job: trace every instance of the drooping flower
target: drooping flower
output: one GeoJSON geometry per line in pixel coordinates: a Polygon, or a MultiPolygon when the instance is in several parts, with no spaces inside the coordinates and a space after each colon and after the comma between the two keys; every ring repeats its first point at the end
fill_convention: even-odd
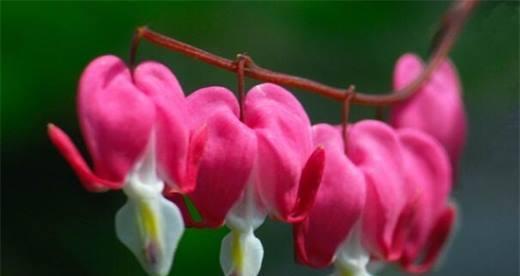
{"type": "Polygon", "coordinates": [[[339,127],[315,126],[315,144],[321,141],[328,150],[325,173],[318,196],[308,218],[294,228],[297,256],[300,261],[313,267],[322,267],[334,262],[336,268],[335,275],[346,275],[369,276],[367,267],[370,260],[394,261],[399,259],[407,232],[402,230],[402,225],[406,225],[413,217],[416,192],[408,191],[403,178],[403,159],[399,140],[395,131],[385,123],[371,120],[364,120],[349,126],[345,145],[339,127]],[[342,217],[340,223],[338,219],[330,219],[329,214],[338,214],[332,217],[342,217]]]}
{"type": "Polygon", "coordinates": [[[301,221],[305,218],[313,204],[322,177],[325,160],[324,148],[313,146],[310,121],[305,111],[297,99],[289,92],[283,88],[273,84],[265,83],[252,88],[247,95],[245,102],[245,123],[256,133],[258,144],[258,151],[254,178],[255,188],[263,205],[271,216],[279,220],[290,223],[301,221]]]}
{"type": "Polygon", "coordinates": [[[387,261],[395,260],[400,257],[402,249],[400,245],[404,235],[398,225],[407,223],[413,215],[413,202],[418,195],[418,191],[408,191],[403,178],[403,162],[400,144],[396,132],[390,127],[384,123],[372,120],[366,120],[353,124],[348,130],[347,156],[364,173],[366,184],[366,199],[362,217],[362,233],[363,245],[370,254],[376,258],[387,261]]]}
{"type": "Polygon", "coordinates": [[[416,214],[413,220],[405,227],[409,229],[400,261],[403,267],[410,272],[417,273],[423,273],[429,270],[434,264],[453,227],[456,214],[455,207],[447,202],[452,186],[452,174],[449,159],[444,149],[435,139],[419,130],[411,129],[400,129],[398,133],[402,148],[405,170],[405,178],[408,183],[415,186],[423,191],[416,205],[416,214]],[[421,257],[422,261],[418,263],[421,257]]]}
{"type": "Polygon", "coordinates": [[[70,139],[62,130],[51,124],[48,129],[50,139],[74,170],[88,191],[104,191],[108,189],[122,189],[129,199],[116,216],[116,235],[134,254],[147,272],[151,274],[166,275],[170,269],[175,249],[184,229],[184,224],[178,208],[162,196],[165,181],[173,189],[180,192],[186,192],[194,188],[194,176],[197,172],[198,162],[205,143],[205,132],[203,128],[189,140],[188,131],[184,123],[186,117],[183,93],[176,79],[166,67],[154,62],[142,63],[132,73],[121,60],[113,56],[102,56],[91,62],[81,76],[78,93],[78,114],[81,128],[87,147],[92,159],[94,170],[91,170],[70,139]]]}
{"type": "Polygon", "coordinates": [[[265,215],[253,193],[251,181],[252,172],[256,158],[256,151],[257,145],[255,133],[239,119],[239,105],[234,95],[227,89],[220,87],[209,87],[198,90],[189,96],[187,100],[190,127],[194,132],[204,126],[207,130],[207,140],[197,177],[197,188],[187,195],[200,215],[200,221],[196,221],[191,215],[184,198],[180,195],[167,193],[168,197],[179,205],[186,223],[189,227],[208,228],[220,227],[225,221],[231,232],[222,242],[221,264],[225,275],[237,273],[241,275],[258,275],[263,257],[263,248],[260,241],[254,236],[253,231],[265,220],[265,215]]]}
{"type": "Polygon", "coordinates": [[[293,231],[296,255],[299,262],[317,268],[328,266],[336,259],[336,254],[341,245],[353,232],[362,212],[365,202],[365,181],[362,173],[345,154],[344,140],[341,134],[340,128],[324,124],[313,125],[313,140],[315,146],[323,146],[327,158],[321,184],[314,204],[306,219],[299,223],[294,224],[293,231]]]}
{"type": "MultiPolygon", "coordinates": [[[[414,128],[422,130],[435,138],[445,147],[453,166],[456,168],[465,142],[467,125],[462,96],[461,87],[456,69],[450,61],[446,60],[439,65],[430,78],[420,89],[416,94],[401,103],[392,106],[390,116],[390,124],[397,128],[414,128]]],[[[397,62],[394,71],[394,88],[399,89],[414,81],[424,68],[422,61],[418,56],[411,54],[404,54],[397,62]]]]}
{"type": "Polygon", "coordinates": [[[193,221],[181,196],[170,196],[172,200],[179,203],[189,226],[200,227],[219,227],[224,221],[231,231],[222,242],[220,261],[224,274],[258,275],[263,257],[263,248],[261,242],[254,235],[254,230],[261,225],[268,214],[285,221],[293,221],[303,218],[312,204],[323,168],[324,154],[321,148],[313,153],[309,120],[299,102],[286,90],[278,86],[270,84],[262,84],[252,88],[245,99],[244,122],[239,120],[239,105],[232,93],[226,89],[217,87],[200,89],[188,97],[188,112],[192,117],[191,122],[192,130],[206,124],[208,131],[208,140],[197,179],[197,188],[188,195],[201,216],[201,221],[193,221]]]}
{"type": "Polygon", "coordinates": [[[155,139],[156,147],[157,171],[159,176],[167,185],[170,192],[186,193],[194,190],[200,161],[207,139],[207,127],[202,126],[191,132],[187,122],[189,118],[186,107],[187,103],[182,89],[176,78],[167,67],[155,62],[144,62],[135,68],[133,78],[135,85],[143,91],[155,105],[156,109],[155,139]]]}
{"type": "MultiPolygon", "coordinates": [[[[184,216],[188,226],[201,227],[218,227],[223,224],[229,211],[242,195],[251,174],[256,155],[256,138],[252,130],[239,120],[239,105],[234,95],[228,89],[220,87],[208,87],[196,91],[187,98],[187,106],[189,117],[190,127],[193,132],[198,131],[201,127],[206,126],[208,134],[207,142],[201,160],[200,167],[197,177],[197,188],[192,191],[188,195],[201,216],[201,221],[195,222],[185,207],[184,208],[184,216]]],[[[184,206],[184,201],[178,197],[173,199],[184,206]]]]}
{"type": "Polygon", "coordinates": [[[366,120],[349,126],[345,156],[340,128],[326,125],[314,125],[314,141],[324,146],[327,156],[324,176],[314,205],[308,217],[301,223],[295,224],[294,233],[296,254],[299,261],[313,267],[324,267],[334,262],[336,267],[336,275],[370,275],[367,270],[368,261],[399,261],[406,270],[415,273],[421,273],[429,270],[434,263],[451,231],[455,216],[455,210],[447,201],[451,187],[451,166],[445,150],[434,138],[419,130],[411,129],[394,130],[382,122],[366,120]],[[424,256],[423,260],[419,261],[420,256],[424,256]]]}
{"type": "Polygon", "coordinates": [[[244,190],[242,198],[237,202],[226,218],[226,224],[233,230],[224,239],[222,243],[220,261],[225,275],[235,275],[256,276],[259,272],[263,256],[263,248],[261,242],[254,236],[253,231],[262,224],[266,215],[282,221],[292,223],[301,221],[306,217],[314,201],[324,168],[325,154],[322,147],[313,148],[310,122],[302,106],[292,94],[281,87],[273,84],[265,83],[253,87],[247,94],[244,105],[245,124],[254,131],[257,143],[257,152],[249,183],[244,190]]]}
{"type": "Polygon", "coordinates": [[[155,119],[155,109],[153,103],[140,91],[132,84],[130,72],[120,60],[111,56],[104,56],[93,61],[86,69],[81,77],[78,94],[78,109],[79,121],[85,141],[93,162],[94,171],[93,173],[66,134],[54,125],[49,125],[49,136],[78,175],[86,189],[90,191],[103,191],[107,189],[119,189],[123,187],[127,175],[143,155],[149,142],[155,119]]]}

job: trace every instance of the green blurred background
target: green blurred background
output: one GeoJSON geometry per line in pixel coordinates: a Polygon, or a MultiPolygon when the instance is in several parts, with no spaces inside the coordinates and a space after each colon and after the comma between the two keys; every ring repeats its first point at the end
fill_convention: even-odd
{"type": "MultiPolygon", "coordinates": [[[[413,51],[425,56],[440,15],[450,2],[418,2],[195,2],[1,2],[1,89],[2,275],[144,275],[133,256],[115,238],[113,217],[125,200],[121,192],[91,194],[83,190],[72,171],[51,145],[46,136],[46,122],[53,122],[64,128],[84,150],[75,114],[75,96],[78,77],[87,63],[97,56],[110,53],[126,58],[132,33],[137,26],[143,25],[229,58],[240,52],[246,52],[265,67],[311,78],[336,86],[346,86],[353,83],[362,91],[384,91],[390,89],[393,64],[402,53],[413,51]]],[[[463,83],[470,124],[469,138],[454,196],[462,212],[459,230],[443,263],[433,275],[518,275],[518,173],[519,7],[517,2],[486,2],[481,4],[469,23],[452,53],[463,83]]],[[[177,252],[172,275],[220,275],[218,256],[220,241],[227,229],[215,231],[187,230],[177,252]]],[[[209,85],[222,85],[235,88],[234,75],[146,43],[139,50],[139,59],[157,59],[171,67],[187,92],[209,85]]],[[[265,245],[265,258],[261,275],[327,275],[326,271],[317,271],[294,264],[289,226],[268,221],[257,233],[265,245]]],[[[295,90],[314,122],[339,122],[340,106],[326,99],[295,90]]],[[[373,109],[354,107],[354,119],[373,117],[373,109]]],[[[397,270],[389,267],[382,275],[394,275],[397,270]]]]}

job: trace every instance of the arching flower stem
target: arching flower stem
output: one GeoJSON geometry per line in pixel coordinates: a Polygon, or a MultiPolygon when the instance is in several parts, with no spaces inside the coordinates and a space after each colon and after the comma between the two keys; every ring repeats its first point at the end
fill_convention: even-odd
{"type": "MultiPolygon", "coordinates": [[[[273,83],[288,87],[296,88],[319,94],[337,101],[343,101],[346,92],[352,94],[352,103],[361,105],[374,106],[386,106],[406,99],[413,95],[423,83],[429,79],[432,74],[442,61],[446,59],[456,40],[464,23],[479,0],[457,0],[446,13],[440,26],[433,39],[432,46],[433,51],[423,72],[412,82],[398,91],[393,91],[385,93],[365,93],[357,91],[351,91],[326,85],[315,81],[300,77],[272,71],[256,65],[251,58],[241,54],[249,60],[244,65],[244,75],[254,79],[273,83]]],[[[198,48],[154,31],[145,26],[137,28],[130,51],[130,67],[134,64],[136,54],[140,41],[144,39],[154,44],[185,55],[228,71],[237,72],[237,67],[239,63],[198,48]]]]}

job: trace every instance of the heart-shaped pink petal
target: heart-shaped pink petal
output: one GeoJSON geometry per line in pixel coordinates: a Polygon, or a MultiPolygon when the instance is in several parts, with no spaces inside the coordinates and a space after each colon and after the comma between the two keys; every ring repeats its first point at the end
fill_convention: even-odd
{"type": "Polygon", "coordinates": [[[313,206],[307,217],[302,222],[294,224],[293,231],[296,255],[299,262],[314,267],[325,267],[331,263],[339,246],[348,236],[361,214],[365,200],[365,183],[363,173],[346,157],[341,132],[338,128],[324,124],[313,125],[313,134],[314,146],[321,146],[325,149],[326,159],[323,177],[313,206]]]}
{"type": "MultiPolygon", "coordinates": [[[[443,147],[432,137],[416,129],[400,129],[398,135],[400,140],[404,158],[405,174],[405,178],[410,190],[412,189],[421,190],[422,194],[417,203],[416,208],[416,214],[414,219],[410,224],[405,226],[409,233],[404,246],[404,250],[402,260],[414,261],[419,258],[424,247],[429,243],[428,238],[436,222],[445,210],[452,184],[451,169],[449,159],[443,147]]],[[[434,250],[440,250],[440,246],[434,250]]]]}
{"type": "MultiPolygon", "coordinates": [[[[461,87],[456,69],[450,61],[446,60],[435,70],[429,80],[421,87],[419,91],[410,98],[392,107],[390,114],[390,124],[395,127],[400,128],[406,127],[420,129],[436,138],[446,149],[454,166],[457,164],[465,142],[467,125],[462,96],[461,87]]],[[[420,58],[412,54],[404,54],[397,62],[394,72],[394,88],[399,89],[405,86],[414,80],[422,71],[424,67],[420,58]]]]}
{"type": "Polygon", "coordinates": [[[156,62],[143,62],[134,70],[134,77],[136,86],[146,94],[154,104],[157,113],[156,122],[154,129],[156,153],[158,162],[158,171],[160,176],[170,186],[169,188],[183,193],[194,188],[195,183],[190,183],[186,180],[189,139],[189,130],[186,106],[186,100],[181,87],[176,78],[169,69],[165,66],[156,62]]]}
{"type": "Polygon", "coordinates": [[[373,120],[366,120],[353,124],[348,130],[347,155],[352,161],[363,173],[365,177],[367,195],[362,217],[363,241],[369,252],[379,258],[391,260],[399,257],[400,251],[394,247],[395,232],[399,219],[407,204],[407,195],[404,190],[403,163],[401,150],[398,138],[394,130],[384,123],[373,120]]]}
{"type": "Polygon", "coordinates": [[[314,200],[315,191],[320,179],[315,178],[311,181],[299,181],[308,161],[314,171],[322,171],[323,161],[319,148],[317,154],[312,154],[313,150],[311,128],[309,119],[303,108],[296,98],[288,91],[277,85],[267,83],[253,87],[247,95],[245,102],[245,123],[256,132],[258,144],[255,185],[262,202],[273,217],[288,222],[302,219],[308,210],[301,210],[301,206],[310,206],[306,202],[314,200]],[[304,195],[305,202],[298,202],[299,196],[304,195]],[[300,182],[305,183],[305,187],[300,187],[300,182]]]}
{"type": "Polygon", "coordinates": [[[256,156],[256,139],[253,131],[239,120],[239,107],[236,98],[229,90],[219,87],[209,87],[198,90],[189,96],[187,100],[190,123],[192,131],[206,124],[208,131],[207,142],[203,153],[197,178],[197,188],[188,194],[201,216],[202,222],[194,226],[217,227],[222,225],[227,214],[243,193],[245,186],[249,180],[256,156]]]}
{"type": "Polygon", "coordinates": [[[96,59],[89,64],[81,76],[78,95],[78,109],[80,125],[91,156],[93,160],[95,173],[101,178],[116,182],[123,182],[128,172],[142,156],[149,142],[155,118],[155,109],[152,102],[133,83],[129,69],[119,58],[112,56],[103,56],[96,59]]]}

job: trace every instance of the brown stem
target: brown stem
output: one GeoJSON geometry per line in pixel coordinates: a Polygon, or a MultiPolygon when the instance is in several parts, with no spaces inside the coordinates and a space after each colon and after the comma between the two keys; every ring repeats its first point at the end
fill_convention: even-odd
{"type": "MultiPolygon", "coordinates": [[[[377,106],[383,106],[392,104],[406,99],[415,93],[425,81],[427,81],[431,75],[441,62],[446,58],[454,43],[464,23],[469,15],[476,5],[478,0],[458,0],[446,13],[439,30],[434,38],[433,45],[434,50],[421,74],[412,82],[400,90],[383,93],[372,93],[368,94],[357,91],[348,91],[330,86],[311,80],[300,77],[272,71],[261,67],[255,64],[251,58],[244,55],[248,60],[243,71],[245,76],[261,81],[270,82],[289,87],[296,88],[316,93],[337,101],[344,101],[346,92],[352,94],[351,102],[362,105],[377,106]]],[[[145,39],[152,43],[183,54],[201,61],[228,71],[237,72],[237,63],[233,61],[206,51],[156,32],[146,27],[139,27],[137,31],[136,39],[145,39]]]]}
{"type": "Polygon", "coordinates": [[[147,27],[142,27],[137,29],[132,38],[130,50],[129,61],[129,66],[132,70],[134,68],[137,54],[137,51],[139,47],[141,39],[142,39],[142,34],[141,30],[147,27]]]}
{"type": "Polygon", "coordinates": [[[250,62],[250,58],[247,55],[243,54],[238,54],[237,57],[236,61],[237,75],[237,89],[238,99],[240,107],[240,120],[243,121],[244,119],[244,108],[245,90],[244,86],[245,82],[244,70],[246,65],[250,62]]]}
{"type": "Polygon", "coordinates": [[[347,136],[348,124],[350,113],[350,107],[352,100],[355,96],[356,94],[354,85],[350,85],[345,94],[342,106],[342,135],[344,147],[345,154],[346,154],[348,138],[347,136]]]}

